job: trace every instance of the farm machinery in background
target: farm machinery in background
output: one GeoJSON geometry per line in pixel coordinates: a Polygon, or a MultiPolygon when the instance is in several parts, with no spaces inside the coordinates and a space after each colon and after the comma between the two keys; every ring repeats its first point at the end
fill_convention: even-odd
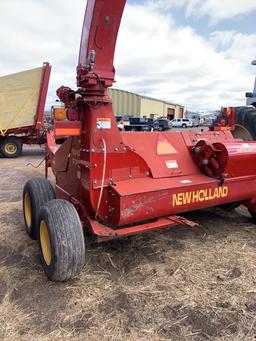
{"type": "MultiPolygon", "coordinates": [[[[246,106],[235,107],[231,108],[222,108],[209,130],[229,130],[235,138],[240,138],[246,141],[256,140],[256,78],[253,93],[246,93],[247,102],[246,100],[246,106]]],[[[256,65],[256,60],[252,61],[252,65],[256,65]]]]}
{"type": "MultiPolygon", "coordinates": [[[[253,92],[247,92],[246,95],[247,100],[246,102],[246,106],[236,107],[235,110],[236,110],[235,117],[235,129],[233,133],[234,137],[243,138],[241,139],[248,140],[256,140],[256,77],[253,92]]],[[[256,60],[253,60],[252,63],[253,66],[256,66],[256,60]]]]}
{"type": "Polygon", "coordinates": [[[15,158],[21,154],[23,144],[38,144],[43,145],[46,141],[46,133],[44,121],[44,112],[51,70],[49,63],[44,63],[42,67],[2,77],[0,77],[0,154],[8,158],[15,158]]]}
{"type": "MultiPolygon", "coordinates": [[[[198,225],[179,215],[186,212],[208,207],[230,204],[241,204],[247,207],[253,218],[256,216],[256,142],[247,142],[233,137],[230,129],[224,129],[223,121],[215,130],[203,132],[120,132],[116,123],[107,89],[114,83],[115,73],[113,63],[116,41],[120,23],[126,0],[88,0],[82,33],[77,71],[77,90],[62,86],[57,91],[58,98],[65,104],[64,114],[67,120],[54,122],[53,129],[47,133],[47,148],[45,178],[32,178],[25,184],[23,192],[23,209],[26,229],[29,236],[39,241],[40,258],[45,272],[50,280],[63,281],[78,275],[85,263],[85,246],[84,235],[91,235],[97,242],[101,242],[138,233],[181,225],[192,227],[198,225]],[[56,181],[54,188],[47,179],[49,169],[51,169],[56,181]],[[57,145],[56,139],[66,137],[61,145],[57,145]]],[[[233,109],[226,109],[226,118],[232,124],[233,109]]]]}
{"type": "MultiPolygon", "coordinates": [[[[255,78],[255,82],[253,92],[247,92],[246,94],[247,102],[247,106],[251,106],[250,105],[256,108],[256,76],[255,78]]],[[[251,64],[254,66],[256,66],[256,59],[254,60],[253,60],[251,64]]]]}

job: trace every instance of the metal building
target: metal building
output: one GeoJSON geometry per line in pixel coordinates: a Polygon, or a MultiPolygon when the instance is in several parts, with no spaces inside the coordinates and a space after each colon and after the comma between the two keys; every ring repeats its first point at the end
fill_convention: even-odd
{"type": "Polygon", "coordinates": [[[184,106],[177,104],[171,103],[156,99],[139,95],[134,93],[122,90],[110,88],[109,91],[110,96],[113,102],[113,108],[115,116],[123,116],[127,115],[137,117],[145,117],[156,118],[163,117],[171,119],[175,118],[179,118],[183,117],[184,113],[184,106]]]}

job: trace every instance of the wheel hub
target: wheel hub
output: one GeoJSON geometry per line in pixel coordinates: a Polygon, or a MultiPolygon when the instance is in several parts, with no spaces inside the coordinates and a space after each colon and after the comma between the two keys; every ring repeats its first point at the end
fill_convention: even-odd
{"type": "Polygon", "coordinates": [[[11,143],[7,143],[5,146],[5,152],[8,154],[12,155],[16,153],[17,151],[17,146],[15,144],[11,143]]]}
{"type": "Polygon", "coordinates": [[[28,228],[31,228],[32,221],[31,204],[29,193],[28,192],[25,194],[24,203],[24,210],[26,223],[28,228]]]}
{"type": "Polygon", "coordinates": [[[51,243],[47,226],[44,220],[42,220],[40,224],[40,240],[42,252],[44,260],[48,267],[51,263],[51,243]]]}

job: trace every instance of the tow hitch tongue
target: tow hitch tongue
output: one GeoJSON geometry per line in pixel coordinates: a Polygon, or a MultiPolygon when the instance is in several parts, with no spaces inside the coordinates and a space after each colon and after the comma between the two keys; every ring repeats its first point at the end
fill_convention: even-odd
{"type": "Polygon", "coordinates": [[[148,232],[154,230],[158,228],[167,228],[174,227],[178,225],[182,225],[190,228],[199,227],[199,224],[180,216],[171,216],[159,219],[155,221],[151,222],[144,223],[139,225],[127,227],[123,227],[118,229],[114,229],[105,226],[96,221],[92,221],[91,223],[93,227],[94,232],[97,237],[97,242],[101,242],[125,236],[129,236],[137,234],[143,232],[148,232]]]}

